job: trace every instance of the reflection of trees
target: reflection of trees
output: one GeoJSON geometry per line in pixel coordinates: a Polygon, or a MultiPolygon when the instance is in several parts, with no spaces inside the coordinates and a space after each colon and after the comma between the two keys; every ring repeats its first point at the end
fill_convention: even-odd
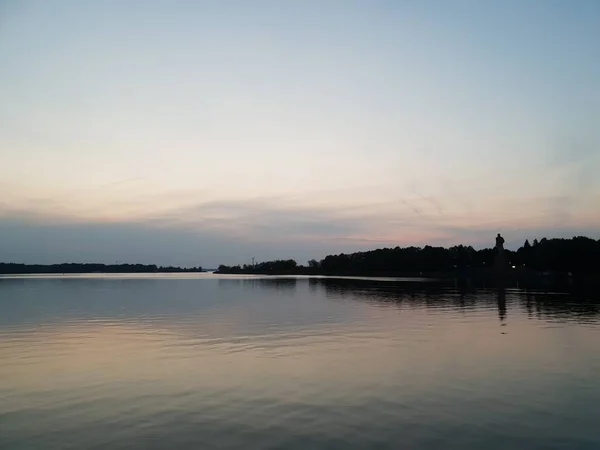
{"type": "Polygon", "coordinates": [[[405,306],[414,307],[464,309],[472,309],[478,306],[485,306],[491,309],[497,309],[500,320],[506,321],[508,306],[518,306],[526,310],[530,317],[536,316],[541,319],[585,321],[600,321],[600,299],[570,294],[533,293],[525,291],[500,289],[496,290],[456,288],[447,284],[436,283],[394,282],[378,282],[367,280],[354,279],[312,278],[309,281],[312,290],[323,290],[327,296],[333,299],[351,299],[401,308],[405,306]]]}
{"type": "Polygon", "coordinates": [[[262,278],[258,277],[256,278],[224,278],[218,280],[219,285],[225,287],[256,288],[283,290],[291,290],[296,289],[297,279],[293,277],[276,277],[262,278]]]}
{"type": "Polygon", "coordinates": [[[453,296],[448,294],[448,286],[438,283],[427,283],[392,281],[377,281],[365,279],[319,278],[310,278],[309,283],[312,287],[323,289],[327,296],[334,298],[352,298],[384,304],[399,306],[404,303],[408,304],[449,303],[455,302],[465,304],[471,301],[468,295],[453,296]]]}
{"type": "Polygon", "coordinates": [[[498,288],[496,292],[497,292],[497,305],[499,318],[501,322],[505,322],[507,313],[506,298],[506,290],[503,288],[498,288]]]}
{"type": "Polygon", "coordinates": [[[592,297],[575,294],[551,294],[540,292],[528,292],[521,295],[521,305],[527,312],[530,317],[536,316],[541,319],[546,318],[561,320],[576,320],[581,322],[600,321],[600,299],[592,297]]]}

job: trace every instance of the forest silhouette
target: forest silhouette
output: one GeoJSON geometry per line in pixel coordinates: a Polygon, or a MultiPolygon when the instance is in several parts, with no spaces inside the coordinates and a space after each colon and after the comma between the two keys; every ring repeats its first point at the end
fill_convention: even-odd
{"type": "MultiPolygon", "coordinates": [[[[306,266],[298,265],[294,259],[262,262],[253,265],[219,266],[217,273],[238,274],[249,274],[292,275],[296,274],[348,276],[417,276],[467,278],[483,279],[492,275],[497,251],[493,248],[475,249],[471,246],[460,245],[447,248],[428,246],[422,247],[405,247],[385,248],[368,251],[345,254],[329,255],[319,261],[312,259],[306,266]]],[[[531,278],[536,275],[548,275],[581,278],[588,280],[595,278],[600,279],[600,240],[579,236],[568,239],[559,238],[535,240],[531,244],[527,239],[517,251],[504,250],[508,273],[531,278]]]]}
{"type": "MultiPolygon", "coordinates": [[[[222,274],[293,275],[364,276],[413,276],[468,279],[485,279],[491,277],[496,257],[496,248],[475,249],[471,246],[460,245],[447,247],[421,246],[385,248],[362,252],[329,255],[319,261],[312,259],[305,265],[300,265],[293,259],[268,261],[251,264],[229,266],[220,264],[216,272],[222,274]]],[[[580,236],[569,239],[558,238],[535,240],[531,243],[527,240],[517,251],[504,250],[509,278],[529,278],[539,276],[568,277],[572,279],[600,282],[600,240],[580,236]]],[[[202,266],[187,268],[149,264],[116,264],[110,265],[95,263],[68,263],[48,265],[7,263],[0,263],[0,274],[117,273],[178,273],[203,272],[202,266]]]]}
{"type": "Polygon", "coordinates": [[[56,274],[109,273],[176,273],[199,272],[203,271],[202,267],[183,268],[179,267],[138,264],[119,264],[109,265],[97,263],[68,263],[47,265],[33,264],[5,263],[0,263],[0,274],[56,274]]]}

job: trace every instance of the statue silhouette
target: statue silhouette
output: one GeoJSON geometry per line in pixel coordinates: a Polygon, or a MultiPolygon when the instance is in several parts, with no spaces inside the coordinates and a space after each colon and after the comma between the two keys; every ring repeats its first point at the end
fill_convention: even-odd
{"type": "Polygon", "coordinates": [[[507,261],[506,254],[504,250],[504,239],[499,232],[496,238],[494,265],[495,271],[495,275],[497,286],[500,288],[504,286],[506,273],[507,261]]]}
{"type": "Polygon", "coordinates": [[[503,237],[498,232],[496,239],[496,249],[500,252],[504,250],[504,243],[505,241],[503,237]]]}

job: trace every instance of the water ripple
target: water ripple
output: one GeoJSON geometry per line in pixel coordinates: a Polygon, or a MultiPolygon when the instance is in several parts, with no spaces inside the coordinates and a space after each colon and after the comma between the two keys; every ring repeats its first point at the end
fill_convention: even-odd
{"type": "Polygon", "coordinates": [[[395,280],[285,279],[285,284],[235,279],[104,279],[98,277],[69,279],[2,280],[0,294],[0,448],[56,449],[195,448],[211,449],[450,448],[470,449],[541,448],[600,448],[600,434],[595,423],[600,396],[600,362],[598,305],[570,295],[488,290],[466,292],[442,286],[403,285],[395,280]]]}

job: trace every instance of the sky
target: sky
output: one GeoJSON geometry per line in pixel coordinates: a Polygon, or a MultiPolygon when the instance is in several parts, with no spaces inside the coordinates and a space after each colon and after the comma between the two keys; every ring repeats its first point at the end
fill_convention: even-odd
{"type": "Polygon", "coordinates": [[[417,1],[289,0],[137,1],[0,0],[0,261],[33,263],[80,262],[132,262],[210,266],[292,257],[300,263],[329,254],[386,247],[467,244],[477,248],[493,246],[496,233],[502,233],[509,248],[517,248],[527,238],[585,236],[600,237],[600,1],[417,1]]]}

